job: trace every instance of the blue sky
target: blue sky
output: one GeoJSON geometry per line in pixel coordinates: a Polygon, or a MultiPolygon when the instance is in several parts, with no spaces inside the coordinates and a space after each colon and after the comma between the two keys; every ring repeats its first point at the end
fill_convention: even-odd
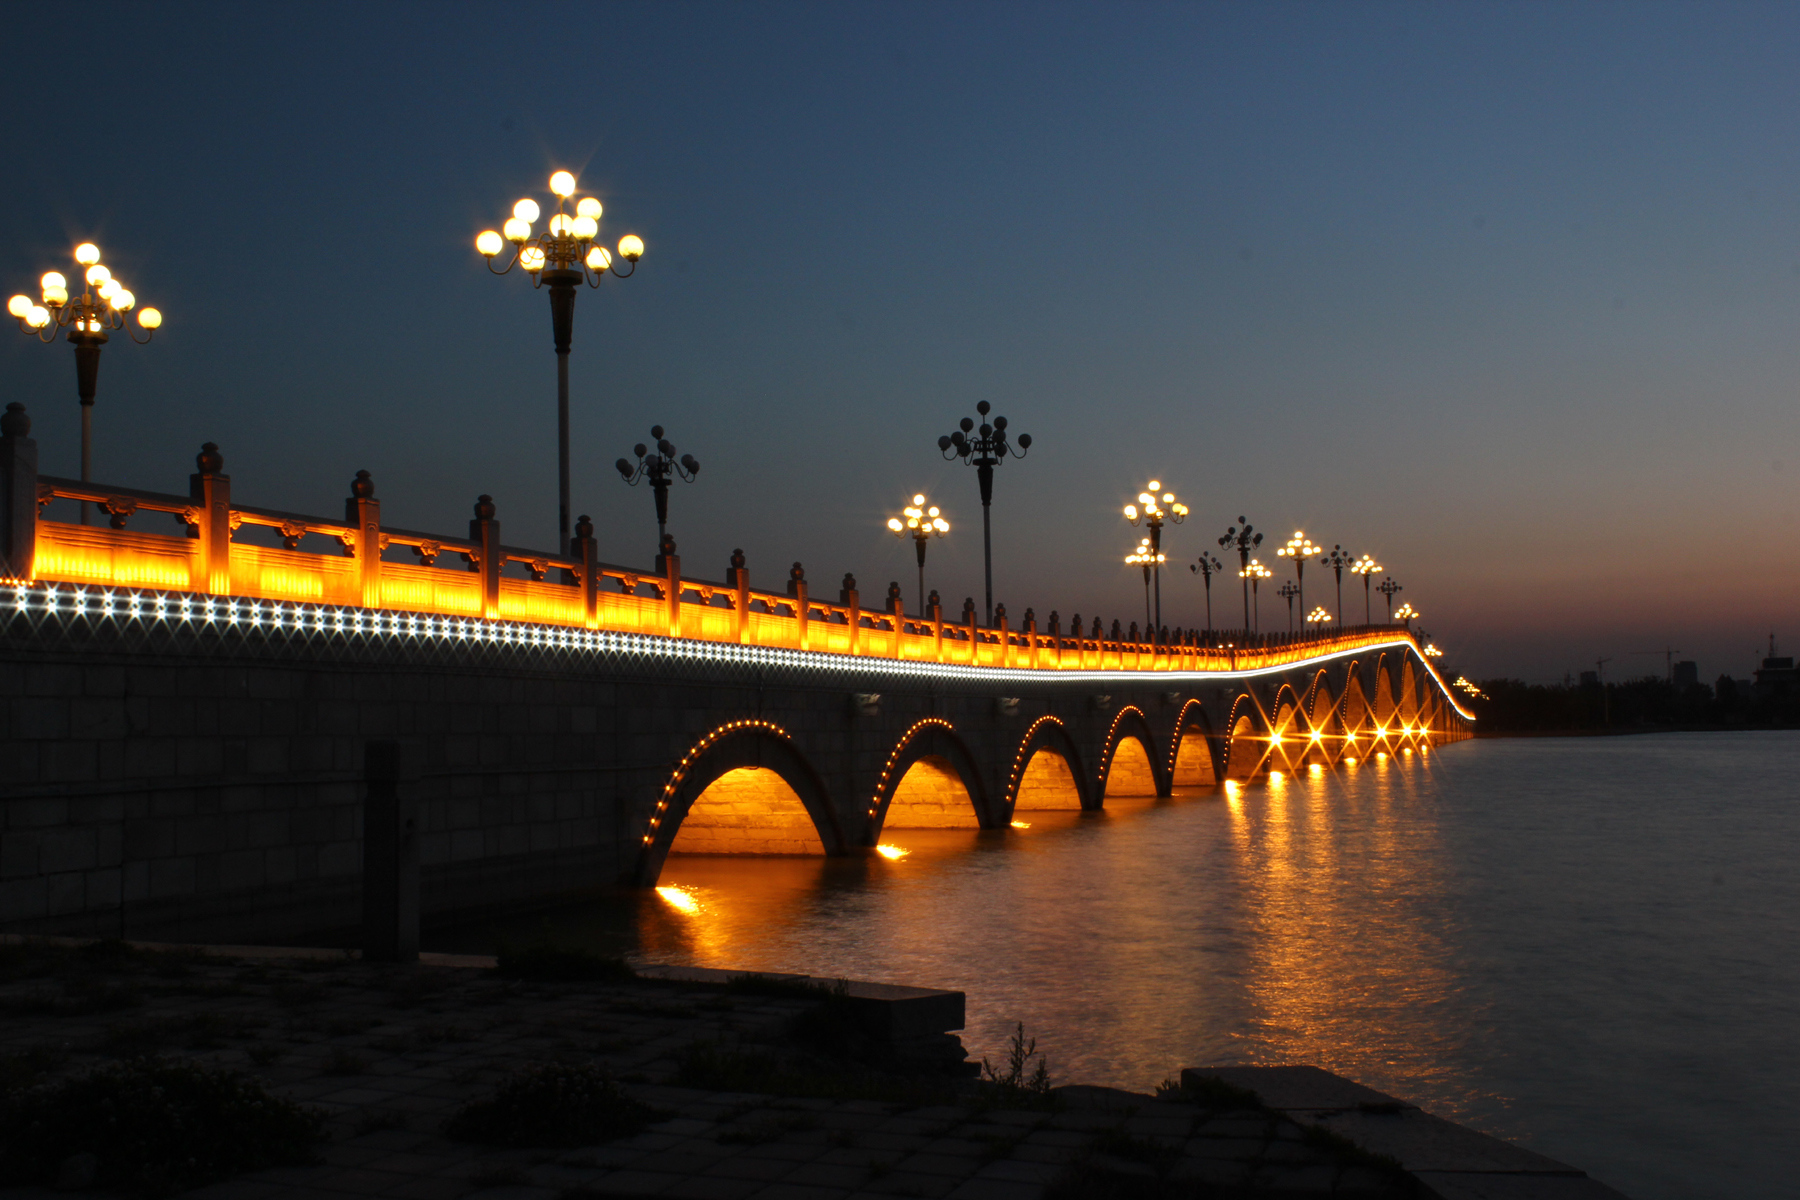
{"type": "MultiPolygon", "coordinates": [[[[671,500],[687,568],[715,578],[742,545],[757,583],[775,587],[798,558],[819,587],[853,570],[869,593],[911,578],[911,557],[882,521],[913,490],[928,490],[957,525],[931,552],[928,581],[953,603],[981,591],[975,472],[939,459],[934,441],[984,398],[1037,440],[1029,459],[999,469],[995,594],[1011,609],[1142,617],[1141,578],[1118,562],[1137,538],[1117,509],[1156,476],[1195,509],[1166,547],[1187,562],[1236,519],[1378,555],[1465,671],[1552,679],[1609,654],[1629,672],[1662,666],[1639,651],[1672,643],[1711,675],[1744,672],[1770,629],[1799,643],[1800,474],[1800,11],[1789,5],[313,5],[102,7],[78,26],[56,10],[11,13],[0,209],[0,289],[23,292],[88,237],[168,324],[155,343],[106,350],[96,418],[98,479],[180,491],[199,442],[218,441],[244,501],[329,516],[367,467],[394,525],[456,532],[478,492],[495,495],[508,541],[549,548],[555,534],[554,377],[546,297],[485,272],[471,239],[563,166],[606,202],[605,234],[640,233],[650,247],[638,276],[580,296],[572,367],[576,510],[594,514],[609,559],[646,565],[655,545],[650,496],[623,487],[609,465],[659,421],[705,468],[671,500]]],[[[70,353],[0,338],[5,398],[30,405],[46,471],[75,474],[78,431],[70,353]]],[[[1165,620],[1199,623],[1199,585],[1184,569],[1164,582],[1165,620]]]]}

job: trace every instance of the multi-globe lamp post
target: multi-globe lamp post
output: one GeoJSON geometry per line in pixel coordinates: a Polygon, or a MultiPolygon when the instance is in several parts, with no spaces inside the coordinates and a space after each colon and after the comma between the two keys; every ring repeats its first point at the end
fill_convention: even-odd
{"type": "Polygon", "coordinates": [[[1355,556],[1342,550],[1341,545],[1334,544],[1332,550],[1320,559],[1320,564],[1333,569],[1336,586],[1336,599],[1339,629],[1342,629],[1342,575],[1345,569],[1354,567],[1356,560],[1355,556]]]}
{"type": "Polygon", "coordinates": [[[1264,535],[1253,532],[1253,528],[1241,514],[1238,524],[1230,527],[1218,540],[1218,544],[1229,552],[1235,549],[1240,558],[1240,577],[1244,581],[1244,620],[1246,629],[1251,628],[1251,582],[1254,578],[1250,572],[1251,552],[1260,545],[1264,535]]]}
{"type": "Polygon", "coordinates": [[[1322,606],[1316,606],[1312,612],[1306,615],[1306,622],[1312,626],[1320,626],[1332,621],[1332,615],[1322,606]]]}
{"type": "Polygon", "coordinates": [[[559,553],[570,548],[570,458],[568,360],[572,339],[573,308],[577,288],[584,282],[596,288],[609,271],[619,278],[630,277],[644,252],[644,244],[638,236],[629,233],[618,241],[618,258],[632,265],[621,271],[611,252],[596,242],[603,206],[595,196],[575,199],[576,181],[571,172],[559,170],[550,177],[549,186],[557,206],[543,233],[533,236],[532,227],[542,213],[538,202],[528,197],[519,200],[500,231],[485,230],[476,238],[476,247],[494,274],[503,275],[520,266],[531,278],[534,288],[549,287],[558,375],[558,445],[559,553]],[[505,267],[496,269],[494,262],[509,242],[515,248],[505,267]],[[574,212],[564,211],[573,200],[574,212]]]}
{"type": "Polygon", "coordinates": [[[1372,577],[1385,569],[1369,555],[1365,554],[1356,560],[1349,569],[1363,578],[1365,589],[1365,624],[1372,624],[1370,589],[1372,577]]]}
{"type": "Polygon", "coordinates": [[[1153,644],[1160,640],[1161,623],[1160,610],[1160,565],[1165,560],[1159,544],[1164,521],[1181,524],[1190,510],[1185,504],[1179,502],[1173,493],[1163,491],[1160,481],[1150,480],[1146,491],[1139,493],[1137,505],[1127,504],[1123,510],[1124,516],[1135,527],[1141,520],[1149,531],[1149,545],[1155,582],[1155,609],[1151,640],[1153,644]]]}
{"type": "Polygon", "coordinates": [[[1240,572],[1240,577],[1246,580],[1249,589],[1251,607],[1247,617],[1251,618],[1250,629],[1260,631],[1258,584],[1261,580],[1271,578],[1274,573],[1255,559],[1250,559],[1247,564],[1240,572]]]}
{"type": "Polygon", "coordinates": [[[1152,624],[1151,596],[1151,580],[1153,570],[1158,572],[1165,556],[1155,548],[1152,538],[1144,537],[1133,551],[1125,556],[1124,560],[1127,565],[1133,565],[1142,567],[1145,591],[1146,615],[1146,624],[1153,632],[1157,627],[1152,624]]]}
{"type": "Polygon", "coordinates": [[[924,570],[927,546],[933,536],[942,537],[951,527],[937,506],[927,506],[925,494],[915,494],[910,505],[904,507],[900,515],[888,518],[887,527],[898,538],[911,537],[915,545],[918,575],[919,597],[919,613],[922,618],[925,614],[924,570]]]}
{"type": "MultiPolygon", "coordinates": [[[[22,294],[10,297],[7,311],[19,321],[20,330],[49,345],[61,329],[75,350],[81,418],[80,479],[91,482],[92,416],[101,348],[109,341],[108,333],[125,331],[136,344],[148,343],[162,324],[162,313],[152,306],[138,310],[137,322],[144,335],[141,339],[127,325],[126,314],[136,307],[136,297],[101,261],[101,252],[94,243],[81,243],[72,254],[81,271],[82,287],[79,295],[70,295],[67,279],[59,272],[49,271],[40,278],[41,304],[22,294]]],[[[89,523],[89,502],[81,504],[81,523],[89,523]]]]}
{"type": "Polygon", "coordinates": [[[627,485],[634,486],[641,480],[647,481],[653,490],[658,527],[658,551],[666,555],[668,503],[668,494],[673,479],[679,477],[687,482],[693,482],[701,464],[690,454],[684,454],[677,458],[675,445],[666,438],[664,427],[652,426],[651,435],[654,440],[654,450],[642,443],[636,444],[633,449],[638,461],[635,465],[625,458],[616,459],[615,467],[627,485]]]}
{"type": "Polygon", "coordinates": [[[984,590],[987,626],[993,625],[991,530],[991,505],[994,468],[1009,454],[1017,458],[1025,457],[1033,442],[1030,434],[1020,434],[1015,442],[1008,442],[1008,419],[998,415],[987,421],[992,406],[985,399],[976,405],[981,424],[967,417],[961,419],[958,430],[939,438],[937,444],[946,461],[961,458],[964,462],[977,468],[983,515],[984,557],[984,590]]]}
{"type": "Polygon", "coordinates": [[[1207,552],[1202,552],[1196,563],[1190,565],[1190,571],[1202,575],[1205,595],[1206,619],[1206,629],[1210,633],[1211,629],[1210,588],[1211,578],[1223,569],[1222,563],[1207,552]]]}
{"type": "Polygon", "coordinates": [[[1286,599],[1290,634],[1292,633],[1294,628],[1293,609],[1295,598],[1301,593],[1297,584],[1290,580],[1283,583],[1277,590],[1279,595],[1286,599]]]}
{"type": "Polygon", "coordinates": [[[1399,609],[1394,611],[1393,617],[1398,619],[1410,630],[1411,621],[1421,616],[1420,612],[1413,607],[1409,602],[1404,602],[1399,609]]]}
{"type": "Polygon", "coordinates": [[[1319,553],[1323,548],[1312,543],[1302,531],[1296,531],[1286,544],[1277,550],[1278,556],[1290,558],[1294,562],[1301,606],[1304,611],[1304,593],[1303,570],[1307,560],[1311,555],[1319,553]]]}
{"type": "Polygon", "coordinates": [[[1395,615],[1393,605],[1393,597],[1404,589],[1398,582],[1391,577],[1387,577],[1375,590],[1382,592],[1387,601],[1388,615],[1388,624],[1392,624],[1395,615]]]}

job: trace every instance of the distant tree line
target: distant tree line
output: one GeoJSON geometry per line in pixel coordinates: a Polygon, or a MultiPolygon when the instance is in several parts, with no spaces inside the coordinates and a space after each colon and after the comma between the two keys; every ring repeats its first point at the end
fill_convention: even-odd
{"type": "Polygon", "coordinates": [[[1652,676],[1622,682],[1540,685],[1509,679],[1486,680],[1477,684],[1485,697],[1466,701],[1479,718],[1475,729],[1481,734],[1537,734],[1781,728],[1800,727],[1800,689],[1767,689],[1722,676],[1714,687],[1700,684],[1679,688],[1662,677],[1652,676]]]}

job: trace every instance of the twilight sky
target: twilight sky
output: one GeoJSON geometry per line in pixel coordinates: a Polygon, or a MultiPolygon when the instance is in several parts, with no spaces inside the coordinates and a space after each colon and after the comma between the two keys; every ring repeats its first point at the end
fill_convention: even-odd
{"type": "MultiPolygon", "coordinates": [[[[1137,540],[1118,508],[1156,476],[1195,510],[1166,540],[1172,562],[1188,562],[1236,519],[1378,556],[1462,671],[1548,680],[1613,655],[1608,677],[1661,670],[1665,644],[1699,661],[1702,676],[1746,675],[1769,631],[1800,650],[1800,71],[1800,9],[1790,4],[1381,5],[309,5],[105,6],[78,22],[54,7],[9,11],[0,210],[0,292],[30,291],[85,238],[168,323],[152,345],[107,347],[96,409],[96,479],[180,492],[200,441],[219,442],[241,501],[333,517],[357,468],[371,469],[392,524],[459,534],[477,492],[494,494],[508,542],[550,549],[555,537],[554,373],[547,300],[519,276],[490,279],[471,241],[562,166],[605,201],[604,236],[638,232],[650,247],[637,277],[579,297],[572,370],[576,511],[593,513],[607,559],[646,567],[655,547],[650,495],[624,487],[609,465],[659,421],[704,470],[672,497],[672,526],[689,572],[717,579],[742,545],[756,585],[777,588],[796,558],[822,591],[853,570],[867,595],[912,578],[912,557],[882,522],[914,490],[928,490],[957,527],[931,549],[927,578],[953,608],[980,591],[980,516],[973,470],[940,460],[934,441],[985,398],[1037,443],[996,482],[996,596],[1010,608],[1142,619],[1142,577],[1119,561],[1137,540]]],[[[78,430],[71,351],[0,336],[0,400],[28,403],[47,473],[77,474],[78,430]]],[[[1202,621],[1200,583],[1182,566],[1163,580],[1167,623],[1202,621]]],[[[1242,619],[1235,578],[1213,596],[1220,623],[1242,619]]],[[[1280,598],[1264,592],[1263,627],[1286,626],[1280,598]]],[[[1314,566],[1306,598],[1336,605],[1314,566]]]]}

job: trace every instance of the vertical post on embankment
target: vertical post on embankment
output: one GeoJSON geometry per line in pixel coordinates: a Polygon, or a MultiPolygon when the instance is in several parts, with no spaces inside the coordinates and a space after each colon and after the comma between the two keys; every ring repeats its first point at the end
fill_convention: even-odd
{"type": "Polygon", "coordinates": [[[29,437],[30,421],[23,404],[13,401],[0,418],[0,573],[16,579],[34,578],[36,530],[38,517],[38,475],[36,442],[29,437]]]}
{"type": "Polygon", "coordinates": [[[412,785],[418,778],[417,747],[395,740],[378,740],[365,744],[364,780],[365,784],[363,849],[363,958],[368,961],[412,962],[418,959],[420,934],[419,860],[416,803],[412,785]]]}

